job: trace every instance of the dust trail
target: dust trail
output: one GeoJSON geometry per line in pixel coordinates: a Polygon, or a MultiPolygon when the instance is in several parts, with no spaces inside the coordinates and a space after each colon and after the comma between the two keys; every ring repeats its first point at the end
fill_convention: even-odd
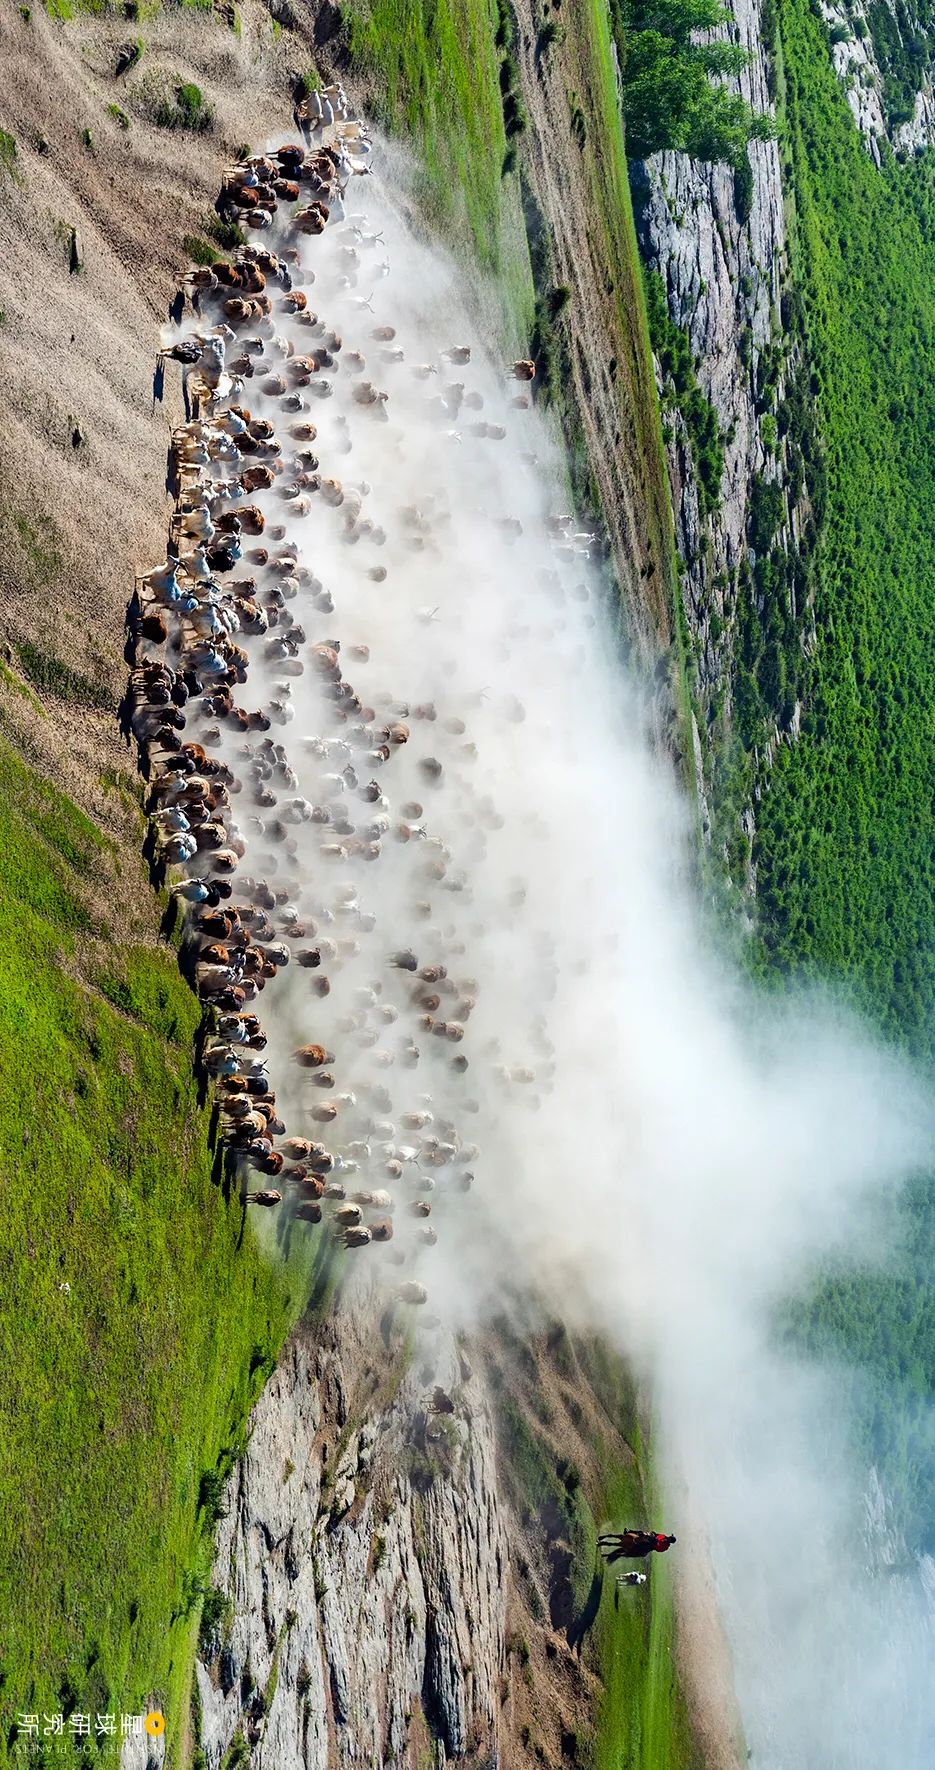
{"type": "MultiPolygon", "coordinates": [[[[641,739],[638,693],[622,679],[592,578],[588,537],[574,538],[561,460],[541,419],[477,337],[470,292],[452,262],[414,239],[404,222],[405,194],[371,181],[353,191],[352,214],[302,250],[310,303],[343,336],[337,369],[307,399],[322,477],[342,480],[341,503],[316,495],[307,515],[282,518],[310,578],[297,605],[310,646],[341,639],[343,668],[380,725],[407,724],[408,743],[346,751],[341,711],[314,665],[284,681],[270,640],[251,647],[250,698],[280,704],[295,797],[330,808],[331,829],[303,820],[272,838],[263,814],[237,803],[247,874],[274,875],[324,948],[317,972],[292,963],[263,997],[264,1022],[288,1128],[303,1130],[324,1096],[290,1064],[294,1047],[315,1039],[333,1050],[338,1113],[331,1145],[357,1184],[398,1189],[396,1238],[360,1258],[406,1261],[430,1289],[432,1310],[468,1322],[527,1282],[609,1334],[651,1374],[674,1495],[684,1475],[709,1534],[755,1764],[915,1770],[932,1763],[932,1698],[924,1683],[930,1614],[915,1584],[867,1567],[860,1526],[861,1476],[850,1474],[832,1377],[786,1360],[772,1346],[772,1309],[825,1256],[871,1255],[879,1229],[878,1202],[931,1155],[932,1117],[922,1086],[858,1028],[811,1000],[781,1014],[754,996],[711,957],[682,873],[688,825],[665,771],[641,739]],[[401,952],[445,975],[424,979],[390,961],[401,952]],[[427,1248],[419,1206],[430,1200],[440,1242],[427,1248]],[[364,405],[354,390],[368,383],[387,399],[364,405]],[[461,366],[443,353],[464,343],[472,354],[461,366]],[[362,801],[372,760],[376,794],[362,801]]],[[[280,389],[260,398],[250,386],[250,409],[283,424],[280,389]]],[[[225,732],[221,750],[239,770],[246,752],[225,732]]],[[[258,500],[277,521],[284,510],[272,492],[258,500]]]]}

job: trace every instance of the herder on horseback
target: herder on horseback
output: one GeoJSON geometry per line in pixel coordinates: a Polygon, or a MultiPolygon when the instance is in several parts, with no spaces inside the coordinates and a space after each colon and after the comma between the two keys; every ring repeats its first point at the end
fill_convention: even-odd
{"type": "Polygon", "coordinates": [[[665,1553],[676,1541],[676,1536],[633,1529],[629,1529],[619,1533],[605,1533],[598,1538],[600,1550],[610,1564],[624,1558],[643,1558],[653,1553],[665,1553]]]}

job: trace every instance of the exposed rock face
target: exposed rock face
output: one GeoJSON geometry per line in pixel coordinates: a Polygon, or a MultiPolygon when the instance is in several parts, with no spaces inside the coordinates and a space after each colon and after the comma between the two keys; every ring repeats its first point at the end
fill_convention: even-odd
{"type": "MultiPolygon", "coordinates": [[[[688,335],[701,388],[717,414],[725,446],[720,509],[705,521],[700,514],[696,477],[684,422],[674,413],[668,448],[679,552],[687,567],[682,581],[689,624],[700,648],[699,675],[702,700],[719,675],[719,652],[710,642],[710,613],[725,618],[724,587],[745,553],[750,488],[755,477],[784,480],[782,454],[774,458],[765,442],[756,398],[761,354],[785,334],[779,301],[789,265],[779,144],[751,142],[749,153],[752,180],[745,219],[739,211],[734,171],[728,164],[704,164],[677,153],[661,153],[646,164],[636,182],[640,242],[648,265],[663,276],[671,317],[688,335]]],[[[877,162],[887,129],[881,73],[863,6],[846,9],[842,0],[822,0],[822,12],[832,34],[832,56],[857,124],[877,162]]],[[[731,19],[717,34],[747,50],[750,59],[735,85],[758,113],[772,112],[771,49],[763,37],[761,0],[729,0],[731,19]]],[[[891,131],[893,146],[911,153],[935,141],[935,93],[928,74],[915,98],[914,116],[891,131]]],[[[791,364],[775,383],[781,399],[791,364]]]]}
{"type": "MultiPolygon", "coordinates": [[[[635,170],[634,191],[641,248],[648,266],[662,277],[670,317],[688,337],[698,385],[717,416],[724,456],[718,508],[706,514],[689,429],[673,405],[666,412],[667,451],[684,606],[691,643],[691,685],[696,714],[692,730],[693,759],[703,832],[713,834],[709,802],[714,750],[707,743],[708,724],[730,722],[741,596],[750,598],[755,620],[766,630],[770,596],[785,596],[803,654],[815,644],[810,592],[789,564],[796,555],[803,562],[814,545],[815,529],[798,437],[789,438],[777,415],[812,403],[802,340],[797,332],[789,271],[785,193],[778,142],[752,143],[749,148],[750,179],[737,178],[731,165],[694,162],[683,154],[663,153],[635,170]],[[781,493],[764,547],[785,569],[772,575],[771,590],[751,545],[753,498],[773,484],[781,493]]],[[[887,0],[894,22],[885,31],[865,0],[850,8],[841,0],[820,0],[836,68],[858,127],[877,165],[887,136],[895,151],[910,155],[935,140],[935,91],[920,58],[935,47],[927,18],[887,0]],[[918,65],[921,82],[911,117],[899,116],[893,70],[918,65]]],[[[750,57],[735,86],[759,114],[772,112],[776,73],[763,0],[728,0],[731,18],[716,34],[745,49],[750,57]]],[[[778,691],[751,776],[750,799],[735,813],[752,854],[759,777],[768,770],[777,743],[798,741],[802,709],[797,695],[778,691]]],[[[756,887],[750,860],[733,882],[750,895],[756,887]]]]}
{"type": "MultiPolygon", "coordinates": [[[[821,0],[822,15],[829,27],[834,67],[843,84],[854,119],[877,165],[881,164],[880,143],[887,136],[897,150],[914,153],[935,142],[935,93],[930,72],[926,72],[914,97],[912,117],[893,125],[887,118],[884,85],[884,70],[881,66],[868,20],[868,6],[857,4],[850,10],[839,0],[821,0]]],[[[894,0],[884,0],[893,16],[893,28],[897,40],[901,40],[906,27],[907,9],[896,5],[894,0]]]]}
{"type": "MultiPolygon", "coordinates": [[[[681,584],[689,626],[696,643],[700,701],[714,689],[723,668],[726,648],[711,635],[712,614],[717,613],[718,631],[729,616],[725,593],[745,553],[748,503],[754,477],[777,478],[782,470],[765,445],[755,400],[760,359],[781,332],[780,297],[787,250],[779,147],[776,142],[752,142],[749,151],[752,180],[746,220],[739,214],[734,172],[730,165],[699,163],[680,153],[666,152],[646,163],[637,217],[641,247],[649,267],[663,276],[671,318],[688,334],[700,387],[716,413],[725,447],[720,509],[702,521],[695,470],[685,425],[677,413],[672,413],[668,450],[679,553],[685,565],[681,584]]],[[[771,112],[769,60],[761,35],[759,0],[731,0],[732,22],[718,33],[749,52],[749,64],[739,77],[738,88],[757,112],[771,112]]]]}
{"type": "MultiPolygon", "coordinates": [[[[151,1737],[145,1732],[125,1738],[122,1744],[120,1755],[120,1770],[160,1770],[165,1760],[165,1737],[151,1737]]],[[[158,1707],[158,1703],[154,1702],[153,1707],[158,1707]]]]}
{"type": "MultiPolygon", "coordinates": [[[[260,1770],[295,1770],[403,1761],[434,1740],[435,1762],[471,1754],[473,1761],[495,1761],[498,1680],[505,1660],[506,1530],[496,1482],[492,1424],[478,1379],[464,1376],[454,1343],[440,1332],[419,1338],[418,1368],[403,1377],[395,1394],[386,1380],[387,1358],[376,1300],[358,1298],[330,1326],[296,1333],[253,1413],[247,1451],[231,1479],[217,1541],[213,1583],[231,1599],[232,1610],[196,1667],[202,1715],[202,1745],[209,1770],[215,1770],[240,1732],[260,1770]],[[436,1386],[455,1404],[453,1413],[436,1412],[432,1406],[436,1386]],[[378,1368],[385,1388],[373,1388],[378,1368]]],[[[396,1373],[405,1348],[396,1344],[396,1373]]]]}

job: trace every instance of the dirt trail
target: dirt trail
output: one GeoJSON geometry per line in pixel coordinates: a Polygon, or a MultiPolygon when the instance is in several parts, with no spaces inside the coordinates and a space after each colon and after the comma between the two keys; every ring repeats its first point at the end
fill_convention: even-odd
{"type": "Polygon", "coordinates": [[[747,1762],[741,1719],[735,1691],[732,1657],[719,1608],[714,1565],[710,1556],[704,1523],[693,1503],[689,1483],[685,1477],[670,1480],[670,1502],[678,1517],[679,1540],[690,1548],[673,1563],[676,1604],[676,1662],[700,1762],[708,1770],[740,1770],[747,1762]]]}
{"type": "MultiPolygon", "coordinates": [[[[524,104],[530,120],[523,151],[535,194],[549,227],[556,282],[572,289],[568,332],[576,400],[613,545],[618,573],[647,661],[672,639],[666,573],[669,538],[668,490],[663,464],[654,476],[645,403],[650,396],[621,303],[637,298],[635,288],[624,289],[618,264],[616,286],[596,208],[593,149],[577,141],[570,125],[574,101],[582,104],[590,133],[600,102],[581,42],[566,14],[556,14],[565,31],[544,56],[537,55],[538,8],[533,0],[514,0],[524,104]]],[[[711,1565],[702,1546],[679,1562],[677,1660],[701,1760],[708,1770],[737,1770],[744,1761],[728,1646],[719,1617],[711,1565]]],[[[686,1488],[679,1497],[680,1533],[689,1540],[690,1497],[686,1488]]]]}
{"type": "Polygon", "coordinates": [[[523,100],[531,123],[523,138],[522,158],[548,226],[556,283],[572,290],[566,325],[573,372],[574,393],[625,599],[645,660],[650,661],[671,639],[667,576],[671,552],[668,492],[664,464],[655,431],[654,394],[649,359],[643,357],[628,313],[638,295],[624,242],[615,239],[615,263],[610,262],[598,191],[599,182],[612,176],[610,166],[602,160],[602,96],[598,74],[590,57],[592,37],[563,13],[564,33],[543,56],[538,55],[534,0],[515,0],[523,100]],[[583,142],[572,130],[574,104],[581,105],[586,122],[583,142]]]}

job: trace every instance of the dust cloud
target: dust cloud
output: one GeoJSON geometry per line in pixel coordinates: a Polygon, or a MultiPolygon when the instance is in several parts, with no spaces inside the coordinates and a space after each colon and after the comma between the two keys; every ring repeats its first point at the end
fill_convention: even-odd
{"type": "MultiPolygon", "coordinates": [[[[849,1467],[848,1430],[832,1373],[798,1363],[775,1345],[774,1310],[826,1258],[881,1258],[881,1205],[931,1154],[932,1114],[920,1083],[855,1024],[817,998],[780,1008],[756,995],[715,956],[689,883],[690,820],[663,761],[646,744],[640,684],[625,681],[589,538],[574,519],[555,437],[493,345],[484,300],[453,262],[412,235],[402,172],[351,181],[345,218],[302,247],[309,306],[342,335],[337,367],[304,400],[322,476],[341,481],[341,500],[297,516],[265,496],[315,581],[300,614],[309,645],[341,641],[341,668],[380,728],[405,723],[409,740],[372,759],[346,748],[342,714],[313,664],[283,684],[272,637],[253,649],[248,704],[278,702],[296,797],[332,807],[331,828],[299,818],[271,858],[268,829],[238,801],[244,872],[286,883],[301,922],[314,922],[323,964],[309,971],[292,959],[261,1003],[281,1111],[299,1135],[325,1099],[339,1107],[325,1133],[349,1185],[393,1190],[394,1240],[353,1255],[425,1283],[432,1313],[466,1324],[530,1286],[571,1317],[603,1330],[648,1373],[673,1510],[666,1518],[626,1521],[679,1531],[678,1495],[684,1479],[708,1538],[698,1546],[683,1531],[673,1555],[710,1555],[728,1632],[752,1763],[773,1770],[920,1770],[934,1761],[930,1610],[918,1572],[888,1572],[866,1530],[866,1472],[849,1467]],[[292,1050],[315,1039],[333,1051],[334,1095],[294,1067],[292,1050]],[[340,806],[353,804],[354,842],[343,840],[340,806]]],[[[251,389],[250,410],[284,424],[278,401],[251,389]]]]}

